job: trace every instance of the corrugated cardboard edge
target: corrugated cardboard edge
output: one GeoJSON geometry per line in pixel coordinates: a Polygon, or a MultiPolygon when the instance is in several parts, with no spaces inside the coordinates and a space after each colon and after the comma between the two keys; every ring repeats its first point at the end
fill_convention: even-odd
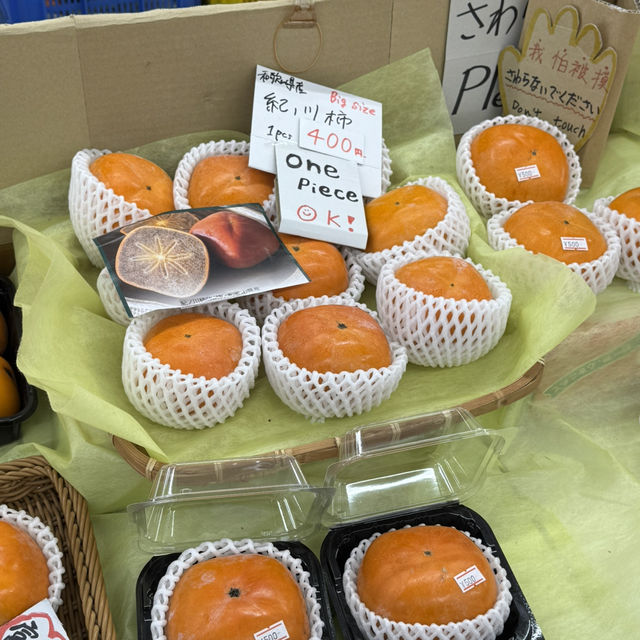
{"type": "MultiPolygon", "coordinates": [[[[93,147],[120,150],[187,133],[216,129],[249,131],[253,83],[256,63],[277,69],[273,48],[273,34],[296,5],[295,0],[260,0],[250,3],[199,6],[194,8],[154,10],[137,14],[84,15],[0,26],[0,79],[4,97],[0,103],[1,187],[69,167],[76,150],[93,147]]],[[[436,66],[441,70],[449,3],[441,0],[315,0],[313,8],[323,32],[322,51],[317,62],[303,78],[334,87],[424,48],[431,48],[436,66]]],[[[294,60],[317,44],[314,29],[290,29],[279,36],[278,51],[282,60],[294,60]]]]}

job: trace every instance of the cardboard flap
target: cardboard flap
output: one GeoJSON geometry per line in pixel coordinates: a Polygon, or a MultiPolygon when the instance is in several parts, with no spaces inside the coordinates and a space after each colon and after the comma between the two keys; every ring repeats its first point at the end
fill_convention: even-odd
{"type": "Polygon", "coordinates": [[[255,64],[276,68],[309,68],[301,77],[320,84],[337,86],[425,48],[431,49],[437,69],[442,71],[448,4],[437,0],[314,0],[313,12],[319,28],[292,28],[289,19],[297,5],[296,0],[260,0],[249,3],[223,4],[128,14],[80,15],[24,24],[0,25],[0,49],[3,98],[0,104],[0,140],[3,150],[0,175],[0,188],[70,166],[72,155],[82,147],[121,150],[187,133],[226,129],[249,133],[255,64]]]}

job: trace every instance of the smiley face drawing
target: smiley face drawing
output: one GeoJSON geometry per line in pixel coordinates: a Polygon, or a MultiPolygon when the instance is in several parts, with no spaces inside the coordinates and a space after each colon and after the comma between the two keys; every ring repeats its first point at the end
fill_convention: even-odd
{"type": "Polygon", "coordinates": [[[308,205],[301,205],[297,210],[297,215],[302,221],[307,222],[311,222],[317,218],[317,213],[315,209],[308,205]]]}

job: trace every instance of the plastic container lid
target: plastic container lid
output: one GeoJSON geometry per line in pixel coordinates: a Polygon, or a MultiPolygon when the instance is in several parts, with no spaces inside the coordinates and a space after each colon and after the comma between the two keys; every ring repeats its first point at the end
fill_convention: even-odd
{"type": "Polygon", "coordinates": [[[391,422],[371,424],[354,429],[345,435],[340,444],[338,461],[327,468],[324,487],[332,489],[333,497],[320,522],[327,528],[343,523],[365,519],[414,508],[463,501],[480,486],[490,461],[502,448],[505,440],[495,432],[485,429],[463,408],[448,410],[410,417],[391,422]]]}
{"type": "Polygon", "coordinates": [[[181,550],[208,540],[250,538],[256,541],[302,540],[312,535],[319,526],[320,517],[332,495],[332,489],[308,485],[295,458],[284,455],[269,456],[164,465],[157,474],[148,501],[128,505],[128,511],[137,525],[140,548],[153,553],[181,550]]]}
{"type": "Polygon", "coordinates": [[[497,433],[485,429],[465,410],[458,408],[359,427],[349,432],[341,439],[337,462],[328,466],[323,487],[309,485],[296,459],[290,456],[278,455],[165,465],[158,471],[148,501],[129,505],[128,510],[137,525],[140,548],[153,553],[181,550],[208,540],[250,538],[257,541],[306,540],[319,529],[415,508],[463,501],[480,486],[488,463],[501,450],[504,440],[497,433]]]}

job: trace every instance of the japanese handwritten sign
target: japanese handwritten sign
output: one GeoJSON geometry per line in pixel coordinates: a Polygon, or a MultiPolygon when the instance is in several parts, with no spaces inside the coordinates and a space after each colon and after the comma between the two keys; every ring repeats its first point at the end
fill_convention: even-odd
{"type": "Polygon", "coordinates": [[[498,86],[497,71],[498,56],[505,46],[517,43],[520,36],[527,0],[451,0],[450,5],[445,58],[442,86],[455,133],[462,133],[480,121],[500,115],[502,111],[498,86]]]}
{"type": "Polygon", "coordinates": [[[70,640],[61,623],[48,600],[43,600],[0,627],[0,640],[70,640]]]}
{"type": "Polygon", "coordinates": [[[521,52],[513,47],[507,47],[501,54],[499,62],[500,91],[506,113],[535,116],[552,123],[564,132],[577,150],[581,148],[593,132],[601,114],[614,77],[616,62],[616,52],[610,48],[602,49],[602,38],[597,28],[591,24],[579,29],[579,15],[576,9],[568,6],[560,10],[554,24],[545,10],[541,9],[536,12],[526,28],[521,52]]]}
{"type": "Polygon", "coordinates": [[[363,194],[376,198],[381,192],[382,154],[382,107],[381,103],[344,93],[257,65],[251,128],[249,166],[276,174],[275,145],[279,143],[293,144],[336,157],[349,159],[356,164],[363,194]]]}
{"type": "Polygon", "coordinates": [[[278,145],[275,150],[277,166],[280,213],[279,231],[343,245],[364,249],[368,235],[357,165],[349,161],[289,145],[278,145]]]}

